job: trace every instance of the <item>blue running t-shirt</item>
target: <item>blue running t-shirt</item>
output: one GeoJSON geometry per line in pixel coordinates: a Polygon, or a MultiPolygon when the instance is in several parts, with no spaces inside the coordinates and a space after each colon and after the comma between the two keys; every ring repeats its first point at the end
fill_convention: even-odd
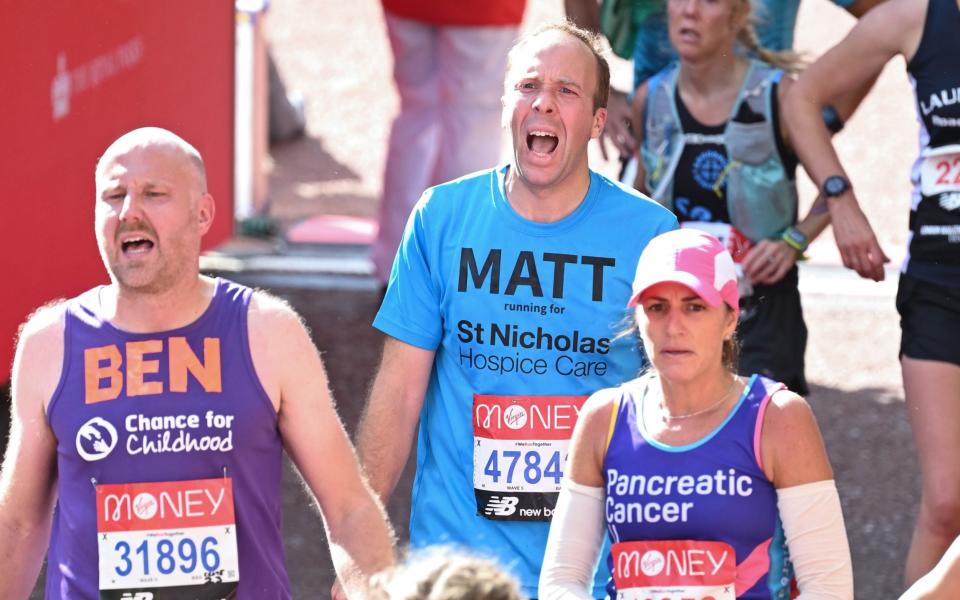
{"type": "MultiPolygon", "coordinates": [[[[482,172],[427,190],[413,210],[392,270],[385,298],[373,326],[402,342],[437,352],[421,414],[410,524],[411,545],[418,547],[438,543],[460,545],[497,558],[520,579],[524,594],[535,596],[549,524],[565,462],[569,437],[583,401],[591,392],[635,377],[643,361],[635,336],[615,337],[626,326],[627,304],[638,257],[650,238],[677,227],[676,218],[662,206],[592,171],[588,192],[576,211],[554,223],[536,223],[523,218],[511,208],[503,189],[507,166],[482,172]]],[[[595,593],[602,598],[606,572],[597,577],[595,593]]]]}

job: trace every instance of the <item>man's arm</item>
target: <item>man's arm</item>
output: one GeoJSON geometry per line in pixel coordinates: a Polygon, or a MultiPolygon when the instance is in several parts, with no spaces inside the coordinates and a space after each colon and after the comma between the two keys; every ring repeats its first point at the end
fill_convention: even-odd
{"type": "Polygon", "coordinates": [[[352,446],[333,405],[322,361],[299,316],[283,301],[258,292],[251,302],[249,316],[250,346],[257,374],[278,410],[279,428],[285,448],[318,502],[326,529],[332,560],[340,581],[349,594],[364,598],[368,577],[393,564],[393,537],[382,508],[364,479],[352,446]]]}
{"type": "Polygon", "coordinates": [[[393,491],[408,459],[434,360],[434,352],[410,345],[388,336],[384,348],[381,364],[373,384],[368,402],[360,423],[358,435],[358,448],[362,463],[370,480],[371,486],[385,504],[393,491]]]}
{"type": "Polygon", "coordinates": [[[46,420],[45,409],[58,383],[62,367],[64,326],[62,306],[39,310],[21,329],[13,367],[10,436],[0,475],[0,581],[4,582],[0,598],[27,598],[36,581],[49,538],[53,504],[56,497],[56,440],[46,420]]]}

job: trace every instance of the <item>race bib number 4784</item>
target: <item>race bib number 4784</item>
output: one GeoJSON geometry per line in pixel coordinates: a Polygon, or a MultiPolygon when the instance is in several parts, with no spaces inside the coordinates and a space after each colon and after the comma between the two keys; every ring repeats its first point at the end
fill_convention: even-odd
{"type": "Polygon", "coordinates": [[[205,480],[98,485],[96,489],[99,578],[101,599],[124,598],[216,599],[232,597],[239,580],[239,573],[232,485],[229,477],[205,480]]]}
{"type": "Polygon", "coordinates": [[[494,520],[549,521],[555,508],[569,448],[569,441],[581,408],[588,396],[515,396],[474,395],[473,412],[474,446],[474,486],[478,515],[494,520]]]}

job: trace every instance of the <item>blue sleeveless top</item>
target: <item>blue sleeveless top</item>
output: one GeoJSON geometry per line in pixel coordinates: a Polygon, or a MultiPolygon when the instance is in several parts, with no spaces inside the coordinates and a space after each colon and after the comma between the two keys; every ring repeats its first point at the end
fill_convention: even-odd
{"type": "MultiPolygon", "coordinates": [[[[628,382],[613,392],[618,395],[609,443],[603,464],[605,484],[605,519],[612,543],[637,541],[690,540],[726,543],[735,551],[736,597],[751,599],[789,598],[793,574],[778,513],[776,490],[763,472],[760,454],[760,431],[764,412],[772,394],[783,388],[783,384],[755,375],[750,378],[736,406],[718,427],[699,441],[683,446],[669,446],[652,439],[645,430],[640,415],[651,377],[645,377],[628,382]]],[[[610,598],[617,598],[616,582],[612,578],[606,587],[610,598]]],[[[613,553],[607,561],[613,571],[613,553]]]]}
{"type": "MultiPolygon", "coordinates": [[[[192,598],[225,597],[235,587],[236,599],[291,598],[281,534],[281,490],[282,448],[275,409],[255,373],[249,350],[247,315],[252,290],[220,278],[209,306],[195,322],[176,330],[152,333],[131,333],[117,329],[101,316],[100,288],[95,288],[66,303],[64,360],[61,378],[46,414],[57,441],[58,497],[48,555],[46,598],[140,597],[134,588],[103,590],[99,555],[119,548],[115,563],[105,566],[109,574],[147,567],[151,577],[169,570],[178,578],[193,574],[203,583],[182,591],[192,598]],[[233,516],[240,582],[216,584],[218,578],[231,579],[222,567],[230,564],[223,537],[191,543],[179,534],[165,536],[177,545],[165,548],[156,542],[164,537],[139,531],[134,541],[105,542],[103,524],[97,525],[104,489],[123,484],[147,484],[152,491],[165,482],[185,488],[165,493],[148,492],[160,501],[152,508],[136,503],[150,497],[135,490],[127,500],[119,492],[104,512],[115,521],[125,511],[131,523],[158,522],[158,516],[184,513],[178,498],[186,497],[188,515],[221,509],[223,496],[197,491],[196,484],[204,479],[220,485],[226,477],[232,482],[233,516]]],[[[149,592],[164,596],[175,588],[150,588],[149,592]]],[[[183,519],[160,529],[183,530],[183,519]]]]}

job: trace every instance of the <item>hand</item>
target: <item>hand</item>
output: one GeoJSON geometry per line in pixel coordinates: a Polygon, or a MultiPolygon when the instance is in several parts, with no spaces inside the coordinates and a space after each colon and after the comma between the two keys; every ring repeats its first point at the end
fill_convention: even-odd
{"type": "Polygon", "coordinates": [[[604,129],[598,141],[601,153],[604,159],[608,159],[606,147],[608,141],[621,155],[630,156],[636,151],[636,144],[630,127],[631,109],[625,93],[611,88],[607,108],[607,117],[604,129]]]}
{"type": "Polygon", "coordinates": [[[761,240],[747,254],[742,264],[744,271],[752,284],[773,284],[779,282],[794,265],[797,258],[797,252],[782,240],[761,240]]]}
{"type": "Polygon", "coordinates": [[[828,200],[834,236],[845,267],[855,270],[862,277],[878,281],[884,280],[884,264],[890,262],[880,246],[872,229],[855,198],[852,194],[828,200]]]}

